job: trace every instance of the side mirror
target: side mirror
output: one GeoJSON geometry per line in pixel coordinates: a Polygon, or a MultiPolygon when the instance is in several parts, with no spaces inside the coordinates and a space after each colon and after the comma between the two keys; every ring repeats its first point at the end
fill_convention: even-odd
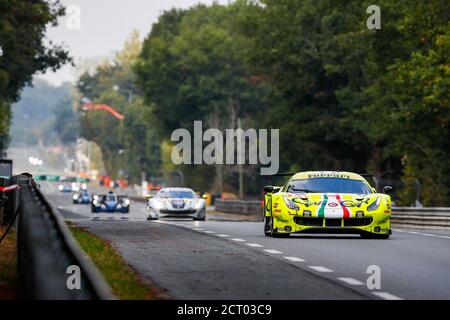
{"type": "Polygon", "coordinates": [[[205,194],[201,196],[203,197],[202,198],[206,200],[207,198],[208,200],[208,196],[205,194]]]}
{"type": "Polygon", "coordinates": [[[264,188],[264,192],[269,193],[273,193],[275,189],[273,186],[265,186],[264,188]]]}
{"type": "Polygon", "coordinates": [[[383,189],[383,193],[388,194],[388,195],[392,194],[393,190],[393,187],[389,186],[385,186],[383,189]]]}

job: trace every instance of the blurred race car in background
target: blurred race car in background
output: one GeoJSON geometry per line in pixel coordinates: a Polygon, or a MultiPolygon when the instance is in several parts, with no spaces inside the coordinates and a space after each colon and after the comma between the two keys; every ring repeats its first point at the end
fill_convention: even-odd
{"type": "Polygon", "coordinates": [[[114,192],[110,191],[107,195],[93,195],[91,203],[91,212],[94,213],[105,212],[109,213],[118,212],[125,213],[129,213],[130,205],[130,199],[126,196],[117,196],[114,192]]]}
{"type": "Polygon", "coordinates": [[[70,182],[72,183],[67,183],[61,184],[58,186],[58,190],[61,192],[77,192],[81,190],[85,191],[86,189],[87,191],[87,187],[86,183],[74,182],[70,182]]]}
{"type": "Polygon", "coordinates": [[[148,196],[147,209],[147,220],[156,220],[160,218],[167,217],[188,218],[192,218],[195,220],[199,220],[204,221],[206,216],[206,211],[205,200],[194,192],[192,189],[186,188],[163,188],[153,196],[148,196]]]}
{"type": "Polygon", "coordinates": [[[84,191],[75,192],[72,197],[74,205],[75,204],[89,204],[91,201],[91,197],[90,193],[84,190],[84,191]]]}
{"type": "Polygon", "coordinates": [[[58,186],[58,190],[61,192],[63,192],[67,193],[75,191],[73,188],[73,184],[61,184],[58,186]]]}

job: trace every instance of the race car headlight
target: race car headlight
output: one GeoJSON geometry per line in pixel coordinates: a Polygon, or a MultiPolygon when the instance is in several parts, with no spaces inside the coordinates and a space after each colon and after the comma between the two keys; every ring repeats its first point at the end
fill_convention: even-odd
{"type": "Polygon", "coordinates": [[[130,200],[129,199],[125,199],[123,203],[125,206],[129,206],[130,204],[130,200]]]}
{"type": "Polygon", "coordinates": [[[151,203],[150,207],[156,210],[158,210],[162,209],[163,206],[161,202],[157,201],[153,201],[155,202],[151,203]]]}
{"type": "Polygon", "coordinates": [[[205,205],[205,202],[201,200],[197,200],[199,201],[195,201],[194,204],[194,208],[198,210],[198,209],[202,209],[205,205]]]}
{"type": "Polygon", "coordinates": [[[73,197],[74,200],[78,200],[79,196],[78,194],[74,194],[73,197]]]}
{"type": "Polygon", "coordinates": [[[312,212],[309,210],[304,210],[303,212],[303,216],[306,217],[311,217],[312,216],[312,212]]]}
{"type": "Polygon", "coordinates": [[[380,197],[376,197],[378,198],[371,204],[367,207],[367,211],[373,211],[378,209],[381,202],[381,198],[380,197]]]}
{"type": "Polygon", "coordinates": [[[293,201],[289,200],[287,196],[283,196],[283,199],[287,207],[292,210],[299,210],[299,206],[295,203],[293,201]]]}
{"type": "Polygon", "coordinates": [[[95,199],[94,198],[93,203],[96,207],[98,205],[98,201],[99,200],[95,199]]]}

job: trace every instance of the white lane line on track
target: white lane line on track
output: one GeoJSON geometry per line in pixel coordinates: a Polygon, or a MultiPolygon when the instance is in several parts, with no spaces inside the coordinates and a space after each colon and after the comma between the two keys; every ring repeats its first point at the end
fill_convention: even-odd
{"type": "Polygon", "coordinates": [[[399,297],[394,295],[387,292],[372,292],[372,294],[385,300],[403,300],[403,299],[399,297]]]}
{"type": "Polygon", "coordinates": [[[259,244],[253,243],[247,243],[248,246],[258,248],[262,248],[263,246],[259,244]]]}
{"type": "Polygon", "coordinates": [[[435,237],[440,237],[438,235],[428,234],[421,234],[424,236],[435,237]]]}
{"type": "Polygon", "coordinates": [[[202,232],[210,234],[214,234],[217,232],[213,231],[206,230],[202,232]]]}
{"type": "Polygon", "coordinates": [[[334,272],[334,271],[325,267],[321,266],[307,266],[310,268],[318,272],[327,273],[329,273],[334,272]]]}
{"type": "Polygon", "coordinates": [[[402,233],[406,233],[411,234],[425,236],[431,237],[435,237],[447,239],[450,239],[450,236],[434,235],[436,234],[422,233],[413,231],[409,231],[397,229],[394,229],[394,231],[402,233]]]}
{"type": "Polygon", "coordinates": [[[356,279],[344,277],[338,277],[337,279],[350,285],[363,285],[364,283],[356,279]]]}
{"type": "Polygon", "coordinates": [[[303,262],[306,260],[296,257],[282,257],[285,259],[292,262],[303,262]]]}
{"type": "Polygon", "coordinates": [[[238,238],[232,238],[231,240],[238,242],[245,242],[246,240],[238,238]]]}
{"type": "Polygon", "coordinates": [[[218,237],[231,237],[229,235],[223,234],[217,234],[218,237]]]}
{"type": "Polygon", "coordinates": [[[277,250],[271,249],[265,249],[264,251],[271,254],[282,254],[282,252],[277,250]]]}

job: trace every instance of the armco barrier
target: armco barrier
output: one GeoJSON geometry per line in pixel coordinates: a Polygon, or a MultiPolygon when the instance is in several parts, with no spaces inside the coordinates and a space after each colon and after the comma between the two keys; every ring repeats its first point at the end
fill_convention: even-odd
{"type": "Polygon", "coordinates": [[[394,226],[399,227],[404,227],[424,229],[450,229],[450,208],[424,208],[402,207],[394,207],[392,216],[391,221],[394,226]]]}
{"type": "Polygon", "coordinates": [[[262,201],[256,201],[234,200],[224,200],[216,199],[215,204],[215,210],[221,212],[248,215],[263,214],[262,201]]]}
{"type": "Polygon", "coordinates": [[[18,267],[24,299],[45,299],[71,300],[114,299],[113,294],[101,275],[89,259],[83,254],[74,240],[70,231],[56,208],[51,204],[34,184],[31,179],[22,177],[19,181],[20,190],[19,195],[17,238],[18,244],[18,267]],[[76,283],[76,277],[69,279],[70,275],[80,274],[81,289],[71,287],[68,283],[76,283]]]}
{"type": "MultiPolygon", "coordinates": [[[[403,207],[394,207],[391,220],[394,227],[400,227],[436,229],[450,229],[450,208],[425,208],[403,207]]],[[[248,215],[263,215],[263,211],[261,201],[226,200],[216,200],[215,210],[221,212],[248,215]]]]}

